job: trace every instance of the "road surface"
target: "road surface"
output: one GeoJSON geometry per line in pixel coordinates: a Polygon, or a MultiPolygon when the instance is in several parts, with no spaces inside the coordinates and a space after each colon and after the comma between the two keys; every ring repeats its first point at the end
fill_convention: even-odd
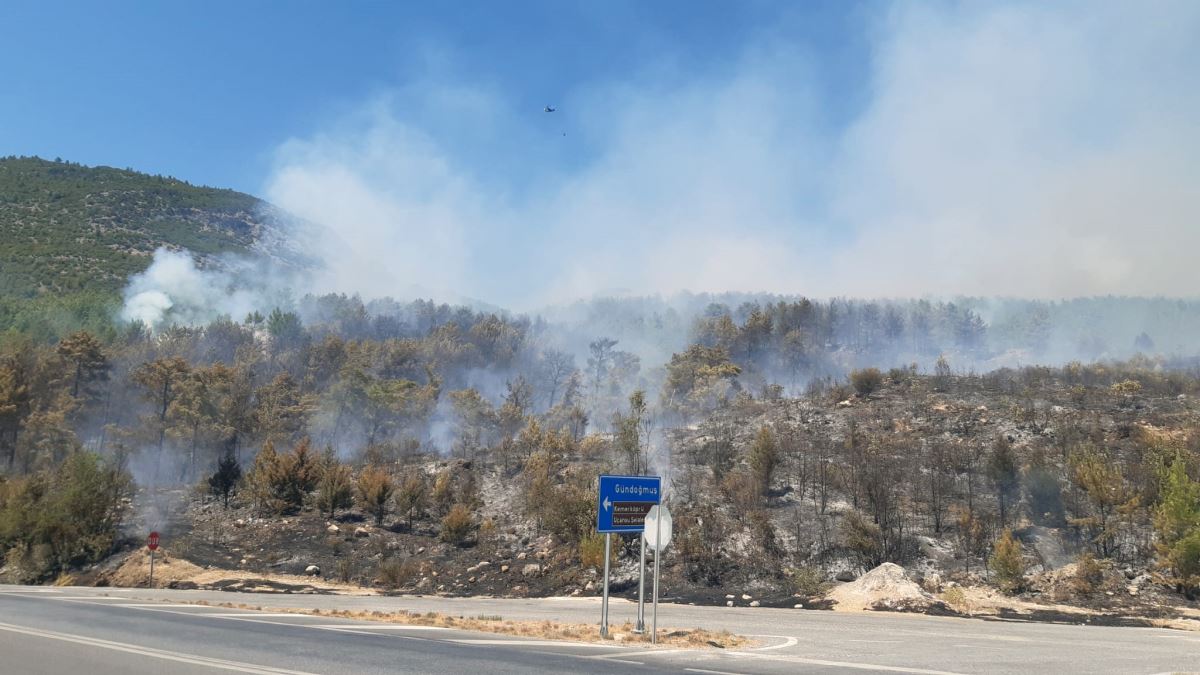
{"type": "MultiPolygon", "coordinates": [[[[974,620],[892,614],[661,605],[660,626],[713,628],[757,636],[758,646],[737,651],[657,649],[636,646],[559,643],[453,630],[216,607],[195,602],[248,604],[270,608],[300,608],[431,611],[460,615],[595,623],[600,606],[590,599],[503,600],[420,597],[330,596],[102,588],[60,588],[0,586],[0,673],[70,673],[107,674],[244,672],[249,673],[624,673],[673,672],[758,674],[887,672],[916,673],[1131,673],[1200,672],[1200,634],[1180,631],[974,620]]],[[[615,600],[611,615],[617,624],[633,617],[633,604],[615,600]]]]}

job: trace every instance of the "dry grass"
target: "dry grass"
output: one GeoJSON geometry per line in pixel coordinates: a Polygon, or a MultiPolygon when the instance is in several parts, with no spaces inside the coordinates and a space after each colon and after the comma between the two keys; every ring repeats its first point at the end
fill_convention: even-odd
{"type": "MultiPolygon", "coordinates": [[[[156,555],[154,574],[155,587],[166,587],[173,582],[191,582],[200,587],[229,581],[264,582],[259,590],[263,592],[274,592],[268,584],[273,583],[312,587],[345,595],[376,595],[375,589],[362,587],[351,583],[339,583],[318,577],[255,572],[218,568],[207,569],[196,565],[182,557],[171,555],[167,550],[160,548],[156,555]]],[[[127,554],[126,559],[103,580],[110,586],[137,588],[147,586],[149,574],[149,554],[144,548],[127,554]]]]}
{"type": "Polygon", "coordinates": [[[941,599],[954,610],[961,613],[970,613],[974,608],[966,594],[961,587],[954,586],[946,589],[941,595],[941,599]]]}
{"type": "MultiPolygon", "coordinates": [[[[454,616],[435,612],[395,612],[282,608],[267,607],[237,603],[209,603],[201,601],[196,603],[238,609],[300,614],[410,625],[432,626],[461,630],[494,633],[534,639],[585,642],[599,642],[607,640],[600,637],[597,625],[564,623],[549,621],[522,621],[506,620],[499,616],[482,615],[477,617],[454,616]]],[[[658,631],[658,645],[668,647],[732,649],[753,646],[755,641],[724,631],[713,631],[698,628],[689,630],[662,629],[658,631]]],[[[633,634],[633,625],[627,622],[619,626],[610,626],[610,641],[650,645],[650,636],[633,634]]]]}
{"type": "Polygon", "coordinates": [[[1196,632],[1200,632],[1200,620],[1185,618],[1176,618],[1172,619],[1151,619],[1150,623],[1156,627],[1177,630],[1183,630],[1196,632]]]}

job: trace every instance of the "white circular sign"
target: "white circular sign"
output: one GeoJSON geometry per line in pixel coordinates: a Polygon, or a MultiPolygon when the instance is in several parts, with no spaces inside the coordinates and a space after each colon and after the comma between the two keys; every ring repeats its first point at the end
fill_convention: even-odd
{"type": "Polygon", "coordinates": [[[651,507],[645,518],[643,535],[648,546],[653,549],[657,548],[666,549],[670,542],[672,537],[673,522],[668,507],[656,505],[651,507]]]}

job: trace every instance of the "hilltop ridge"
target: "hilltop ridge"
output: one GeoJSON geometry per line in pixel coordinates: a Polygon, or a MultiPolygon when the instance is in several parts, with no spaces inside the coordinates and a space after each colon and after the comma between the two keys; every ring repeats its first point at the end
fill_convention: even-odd
{"type": "Polygon", "coordinates": [[[6,157],[0,161],[0,293],[21,298],[32,298],[49,293],[120,290],[128,276],[146,269],[155,248],[189,249],[204,264],[222,253],[262,252],[293,263],[301,257],[287,246],[285,215],[273,206],[253,196],[227,189],[196,186],[176,178],[102,166],[90,167],[70,162],[45,160],[35,157],[6,157]]]}
{"type": "Polygon", "coordinates": [[[267,256],[286,265],[303,265],[305,258],[289,241],[289,215],[257,197],[227,189],[197,186],[177,178],[103,166],[90,167],[67,161],[12,156],[0,158],[0,330],[11,328],[36,335],[52,335],[77,326],[99,327],[113,311],[120,291],[129,277],[149,267],[155,249],[188,250],[201,266],[220,265],[220,255],[253,253],[267,256]]]}

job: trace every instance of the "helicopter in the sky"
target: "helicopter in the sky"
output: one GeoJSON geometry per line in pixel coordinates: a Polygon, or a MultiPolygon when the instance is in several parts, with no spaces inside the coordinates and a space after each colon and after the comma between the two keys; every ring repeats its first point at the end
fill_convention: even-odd
{"type": "Polygon", "coordinates": [[[552,106],[548,105],[547,104],[544,108],[544,112],[547,113],[551,113],[556,112],[556,108],[552,106]]]}

